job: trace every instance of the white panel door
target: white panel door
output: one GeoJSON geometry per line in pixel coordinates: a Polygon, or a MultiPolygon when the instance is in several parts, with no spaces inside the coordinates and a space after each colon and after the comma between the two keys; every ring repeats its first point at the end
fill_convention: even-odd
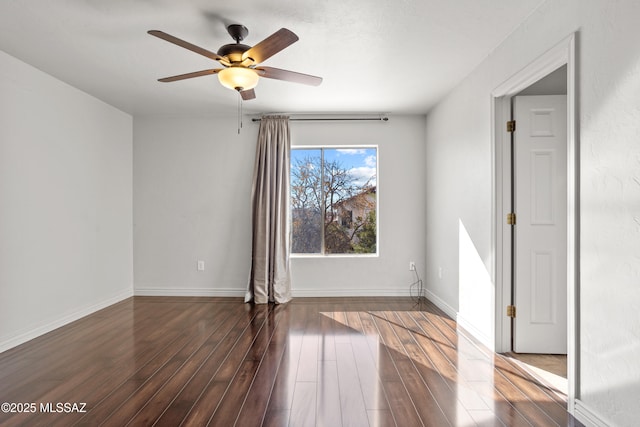
{"type": "Polygon", "coordinates": [[[567,346],[567,196],[567,164],[566,95],[561,95],[547,96],[518,96],[514,98],[514,117],[516,124],[514,135],[514,202],[516,217],[514,248],[515,296],[516,314],[514,336],[514,351],[520,353],[566,354],[567,346]]]}

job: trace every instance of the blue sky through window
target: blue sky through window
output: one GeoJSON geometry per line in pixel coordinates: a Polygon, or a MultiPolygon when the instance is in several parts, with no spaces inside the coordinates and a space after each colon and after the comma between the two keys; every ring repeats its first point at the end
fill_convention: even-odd
{"type": "MultiPolygon", "coordinates": [[[[324,148],[324,154],[325,162],[337,161],[343,168],[349,170],[352,175],[356,178],[356,183],[364,186],[367,182],[373,186],[377,185],[377,148],[349,147],[351,148],[324,148]]],[[[298,160],[304,159],[310,156],[320,156],[320,149],[311,149],[295,148],[291,150],[291,156],[292,164],[296,164],[298,160]]]]}

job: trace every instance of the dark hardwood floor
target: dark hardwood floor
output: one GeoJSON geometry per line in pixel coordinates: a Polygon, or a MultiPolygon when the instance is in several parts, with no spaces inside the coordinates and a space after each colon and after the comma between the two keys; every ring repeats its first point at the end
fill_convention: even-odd
{"type": "Polygon", "coordinates": [[[427,300],[417,304],[409,298],[298,298],[283,306],[253,306],[234,298],[134,297],[0,354],[0,402],[15,403],[11,409],[36,412],[0,412],[1,426],[91,426],[95,425],[130,426],[360,426],[556,426],[581,425],[566,413],[564,400],[541,385],[509,359],[492,353],[459,330],[454,322],[427,300]]]}

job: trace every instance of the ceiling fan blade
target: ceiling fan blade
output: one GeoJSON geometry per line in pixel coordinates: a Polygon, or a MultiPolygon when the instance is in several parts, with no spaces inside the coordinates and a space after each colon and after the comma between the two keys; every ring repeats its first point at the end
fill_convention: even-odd
{"type": "Polygon", "coordinates": [[[286,70],[270,67],[260,67],[254,68],[260,77],[275,79],[298,83],[315,86],[322,84],[322,78],[320,77],[304,74],[286,70]]]}
{"type": "Polygon", "coordinates": [[[240,91],[240,94],[243,100],[247,101],[248,100],[255,99],[256,97],[256,95],[254,89],[250,89],[246,90],[240,91]]]}
{"type": "Polygon", "coordinates": [[[282,28],[273,34],[243,53],[242,59],[252,58],[255,63],[260,63],[272,56],[299,40],[298,36],[286,28],[282,28]]]}
{"type": "Polygon", "coordinates": [[[224,59],[215,53],[208,50],[195,45],[173,36],[158,30],[151,30],[147,33],[179,46],[214,60],[219,60],[224,59]]]}
{"type": "Polygon", "coordinates": [[[163,82],[172,82],[191,78],[214,74],[218,73],[221,69],[210,69],[194,72],[184,74],[158,79],[158,81],[163,82]]]}

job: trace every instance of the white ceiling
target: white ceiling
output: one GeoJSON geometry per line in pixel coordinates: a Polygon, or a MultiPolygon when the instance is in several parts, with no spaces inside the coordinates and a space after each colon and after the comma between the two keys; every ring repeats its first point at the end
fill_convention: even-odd
{"type": "Polygon", "coordinates": [[[540,4],[542,0],[275,0],[269,2],[257,0],[211,1],[190,0],[1,0],[0,5],[0,49],[50,74],[131,114],[235,114],[238,94],[221,86],[214,75],[170,83],[157,82],[158,78],[216,67],[219,63],[146,34],[149,29],[160,30],[215,52],[221,45],[233,42],[226,30],[226,24],[239,23],[248,27],[250,33],[243,43],[253,45],[284,26],[299,35],[299,41],[266,61],[266,65],[324,77],[322,85],[313,87],[262,78],[256,89],[257,99],[243,103],[245,112],[313,112],[424,113],[457,84],[540,4]]]}

